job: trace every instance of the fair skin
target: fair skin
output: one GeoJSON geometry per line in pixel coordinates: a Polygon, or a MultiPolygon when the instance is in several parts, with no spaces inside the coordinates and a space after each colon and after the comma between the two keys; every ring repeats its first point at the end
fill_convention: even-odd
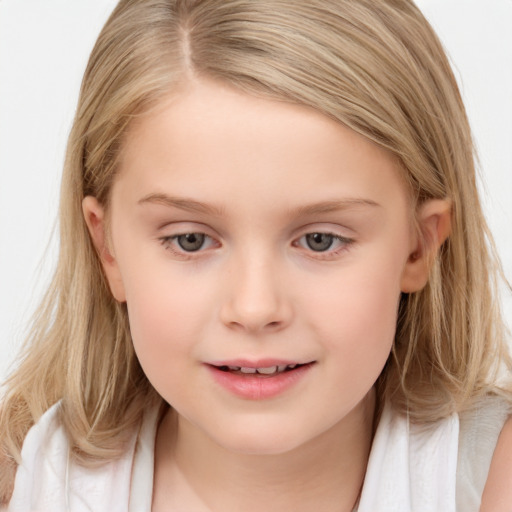
{"type": "Polygon", "coordinates": [[[495,449],[483,495],[480,512],[512,512],[512,486],[510,485],[512,481],[512,417],[505,424],[500,434],[497,445],[495,449]]]}
{"type": "Polygon", "coordinates": [[[249,96],[214,82],[193,82],[130,127],[107,213],[94,197],[84,198],[84,214],[115,299],[127,303],[134,346],[143,369],[156,390],[173,407],[160,423],[156,441],[153,510],[222,511],[351,511],[361,489],[371,444],[375,397],[373,387],[389,355],[395,331],[397,308],[401,293],[419,291],[427,282],[430,257],[450,233],[450,204],[437,199],[426,203],[415,214],[429,243],[422,243],[412,222],[414,212],[394,157],[345,127],[308,108],[249,96]],[[284,376],[254,374],[255,368],[269,368],[275,364],[299,365],[286,370],[286,387],[276,383],[284,376]],[[248,374],[234,368],[226,372],[228,365],[247,368],[248,374]]]}

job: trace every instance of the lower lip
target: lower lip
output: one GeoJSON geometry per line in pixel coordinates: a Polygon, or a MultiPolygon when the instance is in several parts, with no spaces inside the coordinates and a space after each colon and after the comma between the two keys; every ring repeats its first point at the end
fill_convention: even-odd
{"type": "Polygon", "coordinates": [[[215,380],[219,384],[224,388],[234,394],[242,398],[250,400],[262,400],[271,398],[280,395],[300,382],[310,370],[314,363],[310,363],[289,371],[284,372],[269,376],[256,374],[247,374],[243,375],[220,370],[216,367],[211,365],[207,365],[215,380]]]}

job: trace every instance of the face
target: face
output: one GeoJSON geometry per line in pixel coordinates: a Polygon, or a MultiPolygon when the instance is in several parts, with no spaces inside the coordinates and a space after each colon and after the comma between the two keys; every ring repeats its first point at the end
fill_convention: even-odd
{"type": "MultiPolygon", "coordinates": [[[[252,97],[214,83],[197,83],[133,125],[127,137],[118,177],[113,186],[109,216],[111,240],[103,249],[103,265],[116,299],[127,303],[134,346],[147,377],[164,399],[174,407],[181,422],[227,449],[250,453],[278,453],[290,450],[342,425],[367,397],[388,358],[394,336],[400,292],[414,287],[414,256],[418,243],[411,221],[411,207],[394,158],[356,133],[308,108],[252,97]]],[[[97,246],[103,245],[104,211],[91,197],[83,206],[97,246]]]]}

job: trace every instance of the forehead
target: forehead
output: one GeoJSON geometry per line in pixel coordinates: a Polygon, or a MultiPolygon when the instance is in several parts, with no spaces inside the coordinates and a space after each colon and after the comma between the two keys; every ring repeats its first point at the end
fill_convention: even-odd
{"type": "Polygon", "coordinates": [[[383,199],[404,201],[406,196],[397,160],[393,155],[341,124],[308,107],[255,97],[213,82],[194,82],[186,90],[168,97],[159,107],[135,122],[128,132],[121,155],[120,172],[113,188],[139,198],[150,194],[169,193],[227,205],[255,203],[259,207],[274,207],[278,204],[295,204],[349,198],[361,198],[380,203],[383,199]]]}

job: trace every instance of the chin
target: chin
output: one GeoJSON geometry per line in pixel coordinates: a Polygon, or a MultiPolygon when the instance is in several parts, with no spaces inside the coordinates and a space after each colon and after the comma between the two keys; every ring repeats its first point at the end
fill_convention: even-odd
{"type": "Polygon", "coordinates": [[[280,455],[291,451],[308,442],[314,436],[308,436],[306,432],[298,432],[290,425],[283,424],[281,421],[279,425],[270,423],[262,424],[262,422],[241,422],[237,425],[231,424],[230,428],[223,430],[221,435],[210,435],[214,442],[226,450],[234,453],[248,455],[280,455]]]}

